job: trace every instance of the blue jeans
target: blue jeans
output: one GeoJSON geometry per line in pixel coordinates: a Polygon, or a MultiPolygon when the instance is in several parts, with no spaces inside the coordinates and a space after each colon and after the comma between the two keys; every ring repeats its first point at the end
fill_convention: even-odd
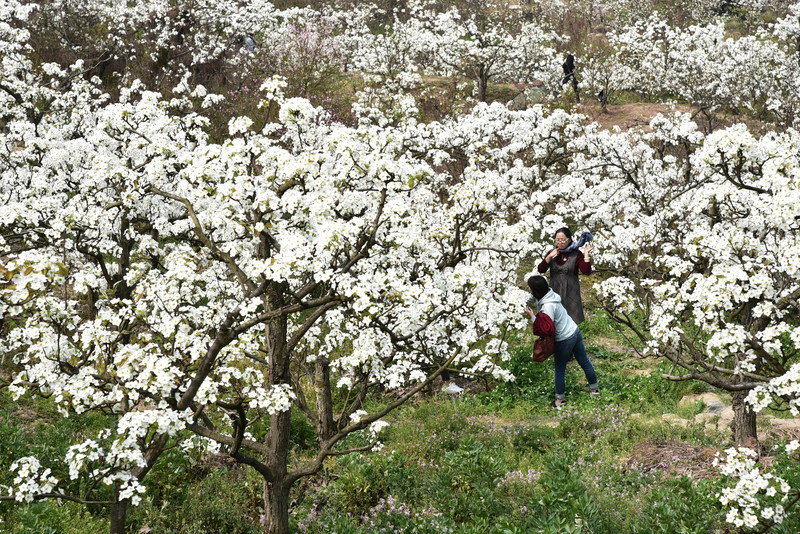
{"type": "Polygon", "coordinates": [[[566,389],[565,380],[566,365],[572,355],[584,371],[590,389],[597,389],[598,385],[595,371],[591,363],[588,358],[585,348],[582,335],[579,328],[572,337],[562,341],[556,341],[554,357],[556,399],[564,399],[566,389]]]}

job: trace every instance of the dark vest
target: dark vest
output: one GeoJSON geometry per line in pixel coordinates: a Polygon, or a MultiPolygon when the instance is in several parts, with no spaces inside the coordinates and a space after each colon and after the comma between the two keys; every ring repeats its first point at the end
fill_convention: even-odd
{"type": "Polygon", "coordinates": [[[574,250],[568,254],[566,263],[562,265],[558,265],[557,261],[558,257],[550,261],[550,287],[561,297],[562,303],[571,318],[578,324],[584,322],[584,316],[578,277],[576,273],[576,264],[580,251],[574,250]]]}

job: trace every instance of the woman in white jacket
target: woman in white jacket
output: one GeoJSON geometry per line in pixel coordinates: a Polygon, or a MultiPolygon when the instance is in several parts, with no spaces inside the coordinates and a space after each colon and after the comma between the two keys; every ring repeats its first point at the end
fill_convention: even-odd
{"type": "Polygon", "coordinates": [[[530,290],[537,303],[538,313],[534,315],[534,311],[529,305],[526,310],[532,321],[534,334],[538,336],[555,335],[555,343],[554,363],[555,369],[555,400],[550,405],[555,408],[559,408],[565,404],[565,373],[567,363],[572,355],[584,371],[590,390],[590,395],[599,395],[598,383],[595,371],[587,355],[580,330],[575,322],[571,318],[562,304],[559,295],[552,291],[544,277],[540,276],[531,276],[527,282],[530,290]]]}

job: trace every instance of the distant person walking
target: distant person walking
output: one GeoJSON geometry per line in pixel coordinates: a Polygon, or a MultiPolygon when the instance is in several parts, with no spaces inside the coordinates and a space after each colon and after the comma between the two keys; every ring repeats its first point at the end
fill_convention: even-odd
{"type": "Polygon", "coordinates": [[[576,102],[580,104],[580,97],[578,87],[578,82],[575,73],[576,69],[575,64],[575,59],[572,54],[568,54],[562,66],[563,76],[561,83],[563,85],[569,82],[571,82],[573,88],[576,96],[576,102]]]}
{"type": "Polygon", "coordinates": [[[589,275],[592,271],[590,253],[594,249],[593,236],[588,232],[584,232],[577,243],[573,242],[571,231],[566,227],[561,227],[555,233],[555,248],[546,253],[537,269],[541,274],[550,271],[550,286],[561,298],[563,304],[573,321],[578,325],[584,321],[584,316],[578,274],[589,275]],[[578,248],[586,244],[582,253],[578,248]]]}
{"type": "Polygon", "coordinates": [[[536,300],[538,313],[534,315],[534,311],[529,305],[525,309],[533,323],[533,333],[538,336],[554,335],[555,339],[554,367],[555,399],[550,405],[558,409],[565,404],[566,387],[565,383],[566,365],[573,355],[583,370],[590,389],[590,395],[595,396],[599,395],[599,386],[595,371],[586,352],[581,332],[577,325],[570,317],[561,302],[561,298],[549,287],[545,278],[538,275],[530,277],[527,282],[531,293],[536,300]]]}

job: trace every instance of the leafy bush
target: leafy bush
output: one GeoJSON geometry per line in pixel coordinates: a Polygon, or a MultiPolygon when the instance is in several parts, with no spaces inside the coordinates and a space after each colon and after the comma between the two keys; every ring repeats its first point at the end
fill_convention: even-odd
{"type": "Polygon", "coordinates": [[[500,409],[507,408],[522,400],[540,401],[552,395],[553,387],[553,369],[551,360],[541,363],[533,362],[531,356],[532,346],[520,346],[512,350],[511,358],[508,364],[509,371],[517,378],[512,382],[506,382],[499,384],[492,391],[481,395],[481,399],[485,402],[500,409]]]}
{"type": "Polygon", "coordinates": [[[431,507],[415,512],[408,504],[398,501],[391,496],[385,499],[381,499],[376,506],[371,509],[368,514],[362,517],[362,524],[369,527],[374,532],[398,532],[420,534],[441,534],[450,533],[455,530],[453,520],[439,512],[435,508],[431,507]]]}
{"type": "Polygon", "coordinates": [[[547,451],[552,447],[558,443],[554,441],[559,430],[551,427],[534,425],[522,425],[515,428],[513,432],[512,441],[513,448],[521,454],[542,453],[547,451]]]}
{"type": "Polygon", "coordinates": [[[152,499],[145,499],[140,507],[134,509],[134,521],[148,526],[153,534],[191,534],[224,532],[230,534],[256,534],[262,531],[259,514],[262,484],[260,479],[248,470],[222,468],[212,472],[206,477],[186,487],[183,497],[163,502],[160,507],[156,506],[152,499]]]}
{"type": "Polygon", "coordinates": [[[358,454],[352,454],[341,458],[338,467],[344,471],[331,490],[331,503],[343,511],[359,516],[364,514],[377,505],[381,499],[386,499],[392,494],[402,499],[416,500],[419,490],[417,485],[419,477],[416,461],[397,453],[364,457],[358,454]]]}
{"type": "Polygon", "coordinates": [[[600,440],[610,443],[614,443],[630,435],[630,427],[632,423],[630,410],[618,405],[593,406],[587,410],[579,410],[568,406],[560,411],[558,417],[560,434],[564,438],[573,438],[587,445],[591,445],[600,440]]]}
{"type": "Polygon", "coordinates": [[[632,412],[652,413],[656,410],[659,414],[673,411],[680,399],[686,394],[703,392],[707,390],[706,384],[699,382],[673,382],[661,378],[661,374],[669,371],[669,362],[662,361],[657,368],[652,370],[649,375],[637,375],[631,376],[624,372],[598,373],[604,400],[608,402],[626,404],[632,412]]]}
{"type": "Polygon", "coordinates": [[[494,490],[508,468],[495,451],[488,449],[471,435],[466,435],[463,440],[459,449],[446,453],[436,475],[430,480],[435,484],[430,489],[435,504],[438,509],[448,510],[455,521],[460,523],[474,517],[491,517],[501,512],[504,504],[494,499],[494,490]]]}
{"type": "Polygon", "coordinates": [[[60,505],[53,501],[46,501],[37,503],[22,505],[13,510],[12,514],[4,522],[9,525],[9,529],[5,531],[0,523],[0,530],[9,534],[106,534],[109,528],[107,520],[102,517],[97,517],[88,512],[85,508],[73,503],[66,503],[60,505]]]}
{"type": "Polygon", "coordinates": [[[719,502],[708,488],[708,484],[694,484],[690,477],[684,476],[679,478],[665,480],[653,492],[649,501],[649,505],[631,528],[631,533],[652,533],[669,534],[677,532],[689,534],[705,534],[714,530],[714,526],[720,522],[722,514],[719,502]]]}
{"type": "Polygon", "coordinates": [[[599,521],[600,512],[593,498],[587,494],[585,486],[581,479],[581,471],[572,468],[568,455],[554,453],[549,456],[545,470],[539,478],[540,492],[537,499],[529,501],[525,509],[525,515],[520,518],[522,523],[517,525],[525,532],[580,533],[588,532],[598,533],[607,531],[599,521]]]}

